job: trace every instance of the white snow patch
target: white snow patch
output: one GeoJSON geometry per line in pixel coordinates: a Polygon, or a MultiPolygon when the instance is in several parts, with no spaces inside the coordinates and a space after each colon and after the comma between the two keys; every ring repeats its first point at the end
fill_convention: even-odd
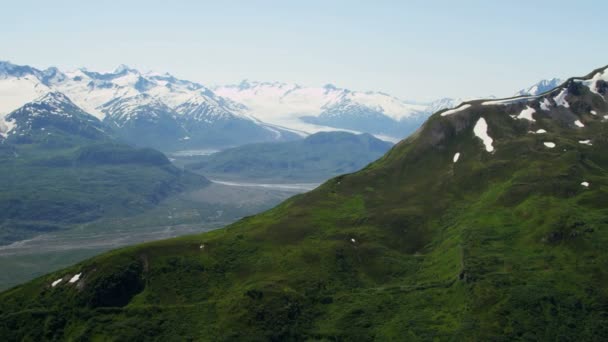
{"type": "Polygon", "coordinates": [[[573,123],[577,126],[580,127],[584,127],[584,124],[579,120],[577,120],[573,123]]]}
{"type": "Polygon", "coordinates": [[[598,90],[597,87],[597,82],[601,80],[606,81],[608,81],[608,69],[602,71],[595,74],[591,79],[587,80],[578,80],[575,82],[579,82],[589,88],[591,92],[601,95],[598,90]]]}
{"type": "Polygon", "coordinates": [[[453,162],[455,163],[459,160],[460,154],[460,152],[457,152],[453,157],[453,162]]]}
{"type": "Polygon", "coordinates": [[[0,117],[0,134],[3,138],[7,138],[9,133],[14,129],[16,128],[16,120],[7,120],[7,117],[0,117]]]}
{"type": "Polygon", "coordinates": [[[356,240],[353,238],[351,238],[351,242],[354,243],[356,243],[356,240]]]}
{"type": "Polygon", "coordinates": [[[549,100],[545,98],[540,104],[541,109],[545,111],[549,111],[550,109],[551,104],[549,100]]]}
{"type": "Polygon", "coordinates": [[[451,115],[458,112],[465,110],[471,107],[471,105],[469,104],[464,104],[457,108],[445,111],[446,112],[441,113],[441,116],[444,116],[451,115]]]}
{"type": "Polygon", "coordinates": [[[63,279],[61,278],[57,280],[56,280],[53,282],[52,282],[51,286],[53,287],[57,286],[60,282],[62,282],[63,279]]]}
{"type": "Polygon", "coordinates": [[[579,140],[579,143],[582,144],[591,146],[592,145],[591,140],[587,139],[588,140],[579,140]]]}
{"type": "Polygon", "coordinates": [[[594,110],[592,110],[589,112],[593,115],[597,115],[597,112],[594,110]]]}
{"type": "Polygon", "coordinates": [[[483,117],[481,117],[477,122],[473,130],[475,135],[482,140],[485,146],[487,152],[492,152],[494,149],[492,145],[493,141],[493,140],[487,133],[487,127],[488,129],[487,123],[483,117]]]}
{"type": "Polygon", "coordinates": [[[532,114],[536,112],[537,111],[533,108],[529,106],[528,106],[523,110],[522,110],[520,114],[515,118],[520,119],[525,119],[530,121],[535,122],[535,120],[532,115],[532,114]]]}
{"type": "Polygon", "coordinates": [[[585,187],[589,187],[590,183],[585,181],[580,184],[585,187]]]}
{"type": "Polygon", "coordinates": [[[80,278],[82,274],[83,273],[81,273],[74,275],[69,281],[69,283],[73,283],[77,282],[80,278]]]}
{"type": "Polygon", "coordinates": [[[549,148],[553,148],[557,145],[555,143],[551,142],[544,142],[544,145],[549,148]]]}
{"type": "Polygon", "coordinates": [[[569,108],[569,104],[566,100],[567,91],[566,89],[562,89],[562,90],[558,95],[553,98],[556,103],[557,106],[562,106],[568,108],[569,108]]]}

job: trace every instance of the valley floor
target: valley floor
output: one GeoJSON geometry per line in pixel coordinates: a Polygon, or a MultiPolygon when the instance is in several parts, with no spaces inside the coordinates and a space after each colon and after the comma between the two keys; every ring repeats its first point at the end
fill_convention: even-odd
{"type": "Polygon", "coordinates": [[[97,221],[67,229],[39,235],[30,239],[18,241],[8,245],[0,246],[0,291],[42,275],[68,266],[90,257],[115,248],[150,241],[203,232],[219,228],[231,223],[245,216],[252,215],[270,208],[295,194],[307,191],[317,186],[317,184],[291,184],[257,183],[253,180],[238,182],[217,180],[203,189],[184,193],[165,200],[159,207],[140,215],[117,219],[97,221]]]}

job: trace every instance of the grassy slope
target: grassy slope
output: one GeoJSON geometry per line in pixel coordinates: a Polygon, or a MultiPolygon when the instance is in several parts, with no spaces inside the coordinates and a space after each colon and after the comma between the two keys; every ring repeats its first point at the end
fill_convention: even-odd
{"type": "Polygon", "coordinates": [[[321,181],[345,173],[359,170],[370,162],[380,157],[391,148],[391,144],[375,138],[368,134],[357,135],[344,132],[325,132],[312,135],[302,140],[286,142],[251,144],[222,151],[202,158],[203,160],[187,167],[194,170],[200,170],[203,174],[222,178],[273,179],[281,179],[295,181],[321,181]]]}
{"type": "Polygon", "coordinates": [[[183,339],[218,340],[316,339],[321,340],[605,340],[608,336],[608,254],[604,253],[608,238],[608,187],[606,150],[608,126],[600,116],[589,115],[590,105],[601,114],[608,113],[606,103],[583,87],[573,87],[569,101],[573,112],[587,125],[584,129],[574,128],[572,114],[562,108],[535,114],[536,123],[511,119],[507,114],[519,113],[525,105],[481,106],[447,117],[433,116],[417,134],[393,148],[387,155],[358,173],[337,177],[315,191],[292,198],[268,212],[241,220],[223,230],[117,250],[15,288],[0,295],[0,334],[10,338],[48,339],[57,338],[159,340],[183,339]],[[494,139],[495,153],[487,153],[471,129],[481,115],[489,122],[489,133],[494,139]],[[66,280],[82,271],[83,281],[51,287],[49,283],[61,277],[66,280]],[[550,133],[542,135],[526,133],[539,127],[550,133]],[[578,140],[592,138],[593,146],[579,145],[578,140]],[[557,143],[555,150],[544,147],[545,140],[557,143]],[[457,164],[451,162],[455,152],[462,153],[457,164]],[[592,184],[587,190],[579,184],[584,180],[592,184]]]}

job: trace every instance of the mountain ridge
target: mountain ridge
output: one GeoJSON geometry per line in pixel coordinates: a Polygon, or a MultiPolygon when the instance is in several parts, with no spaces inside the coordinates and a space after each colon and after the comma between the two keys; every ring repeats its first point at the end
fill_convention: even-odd
{"type": "MultiPolygon", "coordinates": [[[[182,111],[194,102],[201,104],[195,116],[211,122],[219,118],[224,121],[229,117],[241,123],[245,120],[251,120],[247,126],[253,127],[258,125],[256,136],[262,136],[251,142],[295,139],[291,132],[296,132],[300,135],[307,135],[315,132],[337,130],[351,131],[356,126],[360,133],[368,133],[390,137],[389,140],[398,140],[408,134],[408,129],[401,128],[404,121],[413,120],[408,126],[414,126],[430,114],[429,109],[441,106],[439,102],[432,107],[406,102],[382,92],[364,91],[355,91],[327,84],[322,87],[309,87],[279,82],[266,82],[244,81],[239,85],[216,86],[209,88],[199,83],[179,79],[167,73],[143,72],[123,65],[110,72],[97,72],[84,68],[63,72],[55,67],[50,67],[44,70],[3,62],[4,87],[15,89],[19,94],[10,100],[16,104],[6,102],[0,112],[7,112],[33,99],[40,93],[54,89],[63,92],[86,111],[104,121],[107,115],[104,109],[112,100],[130,98],[144,93],[157,98],[179,114],[176,119],[184,118],[182,126],[194,121],[190,116],[191,111],[182,111]],[[230,89],[255,90],[255,95],[268,96],[253,88],[261,86],[281,89],[285,93],[272,95],[275,104],[264,107],[255,106],[256,100],[245,105],[232,96],[217,96],[230,89]],[[351,123],[360,119],[362,113],[370,113],[367,122],[380,115],[384,124],[368,131],[365,125],[351,123]],[[333,120],[328,127],[323,120],[313,123],[300,120],[300,116],[317,116],[329,112],[333,106],[333,120]],[[345,103],[354,101],[360,109],[356,112],[342,111],[337,116],[336,107],[348,108],[345,103]],[[17,78],[12,86],[9,71],[17,78]],[[280,104],[290,99],[286,106],[280,104]],[[30,80],[20,79],[22,75],[30,80]]],[[[228,145],[238,144],[238,137],[234,137],[228,145]]],[[[224,131],[227,136],[233,133],[224,131]]]]}

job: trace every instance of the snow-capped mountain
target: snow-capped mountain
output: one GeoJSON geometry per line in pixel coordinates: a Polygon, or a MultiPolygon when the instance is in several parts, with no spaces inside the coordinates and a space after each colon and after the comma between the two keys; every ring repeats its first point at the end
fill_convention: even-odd
{"type": "Polygon", "coordinates": [[[42,82],[44,74],[38,70],[27,66],[19,66],[6,62],[0,61],[0,118],[7,114],[29,102],[49,92],[51,89],[42,82]]]}
{"type": "Polygon", "coordinates": [[[277,82],[254,82],[246,80],[237,85],[229,85],[217,86],[213,88],[216,93],[246,106],[244,112],[265,122],[310,134],[321,131],[340,129],[390,136],[394,139],[400,139],[408,134],[404,131],[400,132],[398,127],[400,122],[409,120],[418,121],[420,117],[427,117],[426,106],[406,102],[384,93],[378,92],[363,92],[353,91],[328,84],[322,87],[305,87],[300,85],[277,82]],[[366,122],[374,124],[367,126],[366,122]]]}
{"type": "Polygon", "coordinates": [[[543,93],[553,89],[561,85],[565,80],[560,79],[556,78],[554,78],[547,80],[542,80],[527,88],[522,89],[515,94],[517,96],[534,95],[539,95],[543,93]]]}
{"type": "Polygon", "coordinates": [[[60,133],[60,139],[65,143],[67,139],[73,138],[95,140],[108,139],[111,135],[103,123],[74,104],[70,99],[60,92],[52,91],[30,102],[8,114],[0,120],[0,137],[14,142],[30,142],[36,140],[48,141],[56,137],[56,133],[60,133]]]}
{"type": "Polygon", "coordinates": [[[185,130],[180,123],[178,118],[176,112],[156,97],[144,93],[133,96],[127,97],[121,97],[111,100],[100,107],[100,111],[105,114],[104,122],[111,127],[125,140],[132,143],[144,146],[150,146],[158,148],[171,147],[176,144],[187,135],[185,130]]]}
{"type": "Polygon", "coordinates": [[[267,125],[242,113],[243,106],[228,99],[222,98],[209,89],[198,83],[178,79],[169,74],[143,73],[123,65],[110,72],[103,73],[82,69],[66,72],[53,68],[41,70],[27,66],[20,66],[5,62],[0,62],[0,129],[8,131],[10,124],[3,116],[21,106],[50,91],[58,91],[64,94],[85,111],[112,127],[124,139],[134,144],[164,149],[208,147],[215,144],[223,144],[215,147],[231,146],[254,142],[291,140],[298,137],[294,133],[267,125]]]}

